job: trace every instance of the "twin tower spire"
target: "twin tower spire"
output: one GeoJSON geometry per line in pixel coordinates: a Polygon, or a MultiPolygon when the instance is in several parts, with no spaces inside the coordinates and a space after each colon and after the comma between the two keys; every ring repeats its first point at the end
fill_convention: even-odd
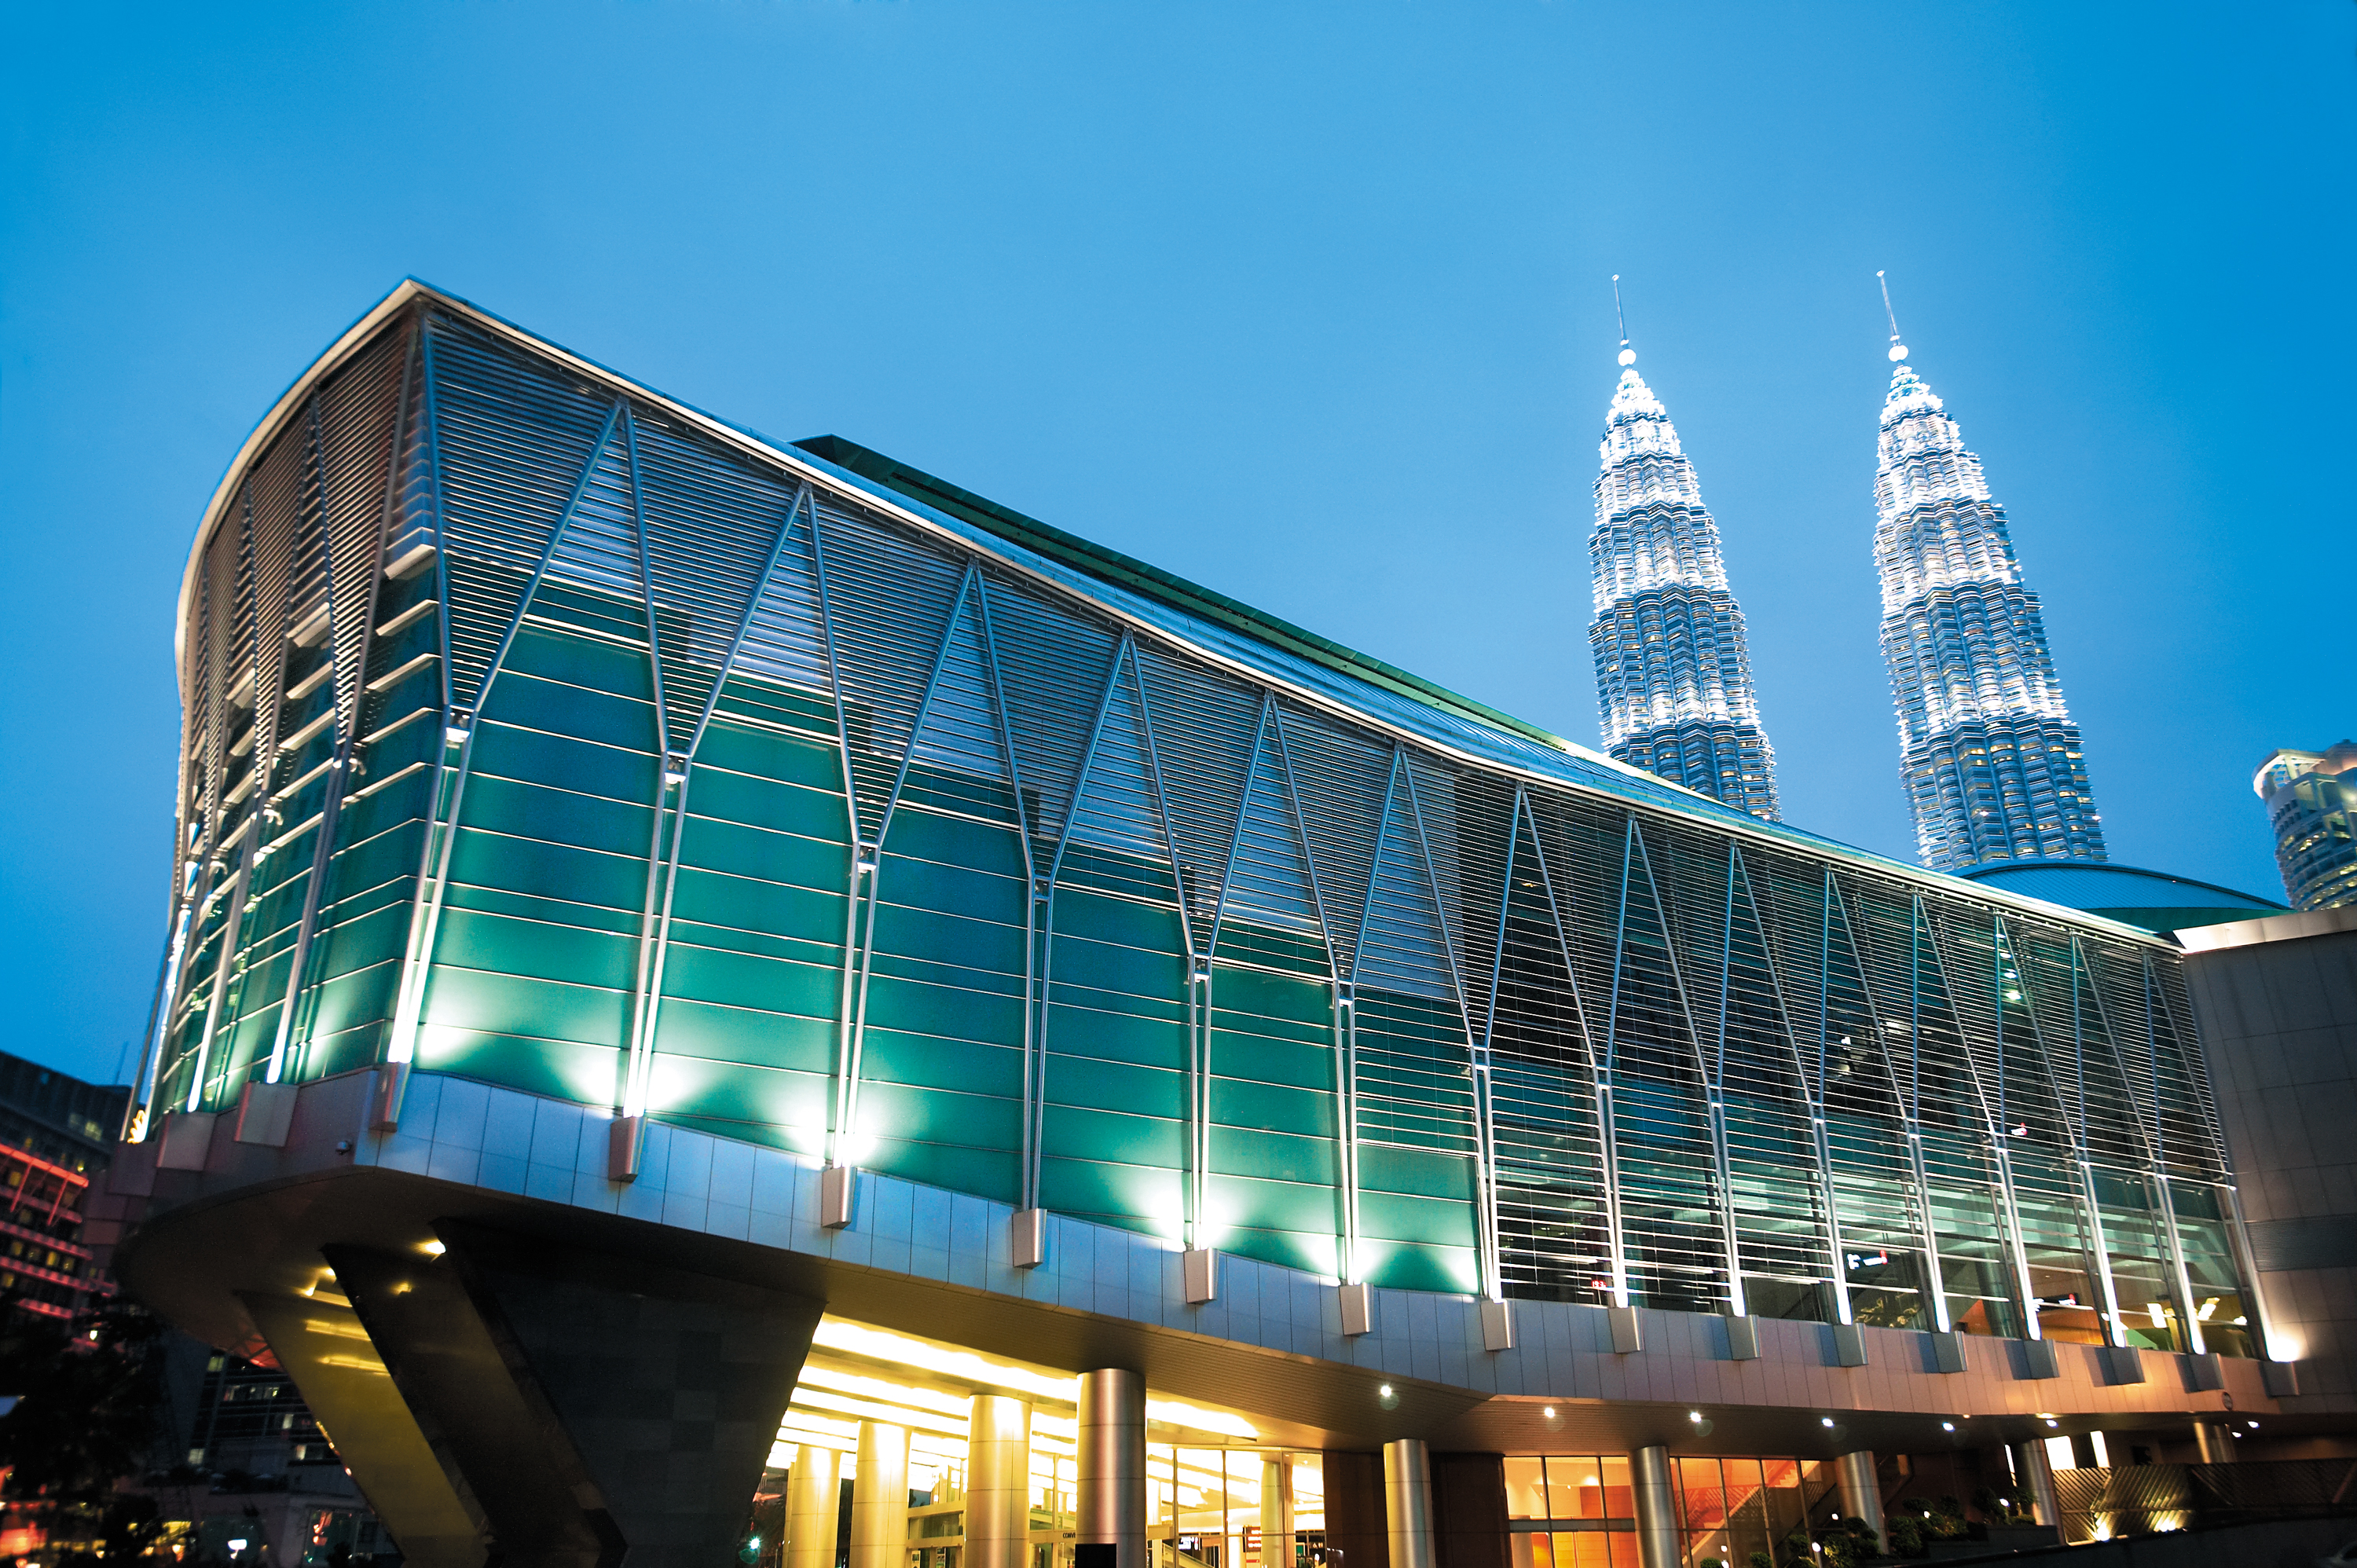
{"type": "MultiPolygon", "coordinates": [[[[2066,711],[2035,596],[2023,586],[2005,519],[1955,422],[1910,366],[1894,322],[1889,356],[1895,370],[1881,417],[1875,545],[1882,597],[1881,643],[1898,714],[1903,785],[1913,814],[1921,863],[1945,872],[2016,860],[2104,860],[2104,836],[2088,787],[2079,729],[2066,711]]],[[[1760,725],[1741,610],[1728,588],[1717,528],[1663,404],[1641,376],[1624,331],[1595,489],[1597,523],[1589,540],[1595,614],[1589,628],[1606,748],[1613,757],[1771,822],[1779,817],[1773,751],[1760,725]]]]}

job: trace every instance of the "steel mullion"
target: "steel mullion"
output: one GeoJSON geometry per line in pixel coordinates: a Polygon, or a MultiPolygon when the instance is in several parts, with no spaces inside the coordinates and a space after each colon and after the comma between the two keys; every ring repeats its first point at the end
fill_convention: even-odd
{"type": "MultiPolygon", "coordinates": [[[[2026,1321],[2026,1337],[2030,1339],[2042,1338],[2038,1322],[2037,1299],[2030,1281],[2026,1243],[2010,1159],[2011,1112],[2007,1097],[2007,1059],[2004,1016],[2005,1001],[2004,963],[2014,950],[2010,931],[2002,916],[1991,911],[1993,1004],[1996,1010],[1998,1086],[1997,1120],[1992,1136],[2004,1222],[2015,1267],[2016,1286],[2026,1321]]],[[[2020,983],[2023,1014],[2029,1023],[2034,1047],[2042,1059],[2045,1048],[2029,999],[2033,993],[2026,961],[2016,956],[2013,960],[2020,983]]]]}
{"type": "MultiPolygon", "coordinates": [[[[1025,972],[1023,1029],[1024,1141],[1033,1146],[1022,1152],[1027,1189],[1033,1185],[1031,1175],[1038,1154],[1035,1133],[1035,1096],[1040,1089],[1044,1060],[1035,1063],[1035,1034],[1044,1017],[1044,998],[1039,993],[1046,967],[1041,920],[1053,918],[1048,893],[1038,875],[1028,816],[1024,804],[1017,753],[1013,741],[1011,714],[1006,697],[996,651],[987,579],[979,579],[976,595],[983,649],[1023,857],[1024,875],[1025,972]]],[[[1071,805],[1068,802],[1065,816],[1068,830],[1071,805]]],[[[910,745],[913,753],[917,738],[912,731],[910,745]]]]}
{"type": "MultiPolygon", "coordinates": [[[[1603,1062],[1598,1083],[1598,1101],[1609,1108],[1601,1131],[1617,1144],[1617,1115],[1611,1112],[1614,1076],[1617,1070],[1618,1020],[1622,987],[1633,841],[1638,829],[1633,812],[1627,819],[1623,837],[1623,852],[1603,1062]]],[[[1611,1285],[1614,1305],[1623,1307],[1631,1305],[1627,1262],[1620,1237],[1615,1235],[1611,1285]]],[[[1617,1174],[1617,1145],[1613,1160],[1617,1174]]]]}
{"type": "Polygon", "coordinates": [[[2111,1034],[2108,1017],[2077,932],[2071,933],[2072,961],[2074,1026],[2082,1196],[2086,1211],[2106,1313],[2107,1340],[2115,1346],[2126,1346],[2126,1338],[2092,1161],[2092,1143],[2088,1137],[2083,1015],[2080,1004],[2082,986],[2094,1003],[2098,1024],[2104,1028],[2108,1047],[2111,1034]]]}
{"type": "Polygon", "coordinates": [[[1273,726],[1290,820],[1310,886],[1323,951],[1328,962],[1330,1026],[1332,1029],[1337,1121],[1337,1198],[1341,1212],[1337,1275],[1346,1283],[1354,1283],[1353,1262],[1357,1242],[1357,1148],[1355,1132],[1355,1056],[1353,1008],[1335,961],[1335,934],[1327,909],[1317,856],[1311,852],[1290,756],[1285,712],[1276,707],[1273,726]]]}
{"type": "MultiPolygon", "coordinates": [[[[1581,1055],[1587,1069],[1589,1089],[1597,1117],[1600,1187],[1603,1196],[1608,1256],[1614,1279],[1626,1279],[1626,1249],[1621,1208],[1613,1107],[1608,1083],[1599,1067],[1595,1044],[1577,983],[1577,966],[1535,814],[1525,792],[1522,800],[1523,820],[1530,826],[1543,888],[1571,995],[1581,1055]]],[[[1616,958],[1615,996],[1618,992],[1616,958]]]]}
{"type": "Polygon", "coordinates": [[[1702,1059],[1700,1039],[1677,954],[1678,942],[1671,926],[1671,909],[1651,868],[1650,854],[1634,814],[1630,819],[1636,856],[1643,867],[1648,891],[1660,921],[1665,954],[1688,1041],[1698,1072],[1706,1083],[1706,1099],[1713,1137],[1715,1174],[1720,1182],[1723,1239],[1728,1250],[1727,1262],[1731,1285],[1739,1298],[1739,1253],[1735,1241],[1732,1183],[1726,1155],[1723,1113],[1716,1092],[1709,1088],[1710,1076],[1702,1059]]]}
{"type": "Polygon", "coordinates": [[[854,989],[859,950],[860,913],[864,897],[872,901],[880,847],[872,853],[863,833],[856,778],[851,759],[847,718],[834,634],[832,603],[825,564],[823,517],[814,491],[811,507],[813,574],[818,605],[822,646],[833,705],[850,841],[841,985],[839,990],[834,1094],[828,1110],[829,1124],[821,1131],[822,1159],[833,1163],[843,1077],[853,1058],[854,989]]]}
{"type": "MultiPolygon", "coordinates": [[[[1133,686],[1138,707],[1148,768],[1162,833],[1163,848],[1172,874],[1180,935],[1186,950],[1188,979],[1188,1036],[1190,1059],[1197,1024],[1197,989],[1194,977],[1198,958],[1186,886],[1177,860],[1174,830],[1147,689],[1143,679],[1142,660],[1135,657],[1135,642],[1130,664],[1133,686]]],[[[1187,1199],[1182,1184],[1182,1241],[1191,1240],[1192,1221],[1183,1211],[1187,1199]]]]}
{"type": "MultiPolygon", "coordinates": [[[[970,591],[978,592],[981,580],[978,557],[969,557],[946,618],[922,698],[914,715],[891,789],[878,814],[875,842],[868,847],[865,875],[866,896],[864,920],[856,906],[853,914],[858,932],[854,961],[856,974],[854,1004],[834,1096],[834,1125],[830,1131],[824,1160],[830,1165],[842,1164],[843,1143],[851,1136],[864,1049],[865,1016],[872,963],[877,905],[878,901],[882,844],[910,768],[970,591]]],[[[1019,832],[1022,814],[1018,804],[1017,814],[1019,832]]]]}
{"type": "MultiPolygon", "coordinates": [[[[1493,1130],[1491,1108],[1491,1074],[1486,1030],[1477,1048],[1464,991],[1457,940],[1451,934],[1413,774],[1403,752],[1402,764],[1407,785],[1407,800],[1444,950],[1448,956],[1451,983],[1469,1048],[1469,1074],[1473,1090],[1477,1170],[1477,1208],[1485,1290],[1491,1299],[1502,1300],[1502,1267],[1499,1253],[1493,1130]]],[[[1493,961],[1491,1010],[1494,1016],[1495,965],[1493,961]]],[[[1503,944],[1502,902],[1499,941],[1503,944]]]]}
{"type": "MultiPolygon", "coordinates": [[[[1768,972],[1785,1047],[1792,1058],[1795,1080],[1800,1085],[1810,1119],[1811,1143],[1820,1186],[1820,1208],[1826,1256],[1837,1321],[1845,1326],[1855,1322],[1849,1292],[1823,1086],[1823,1021],[1820,1017],[1820,1062],[1813,1080],[1801,1048],[1801,1034],[1792,1025],[1792,1012],[1783,986],[1778,954],[1739,844],[1729,839],[1737,865],[1740,868],[1745,897],[1761,938],[1763,963],[1768,972]]],[[[1821,953],[1821,989],[1826,983],[1821,953]]]]}
{"type": "Polygon", "coordinates": [[[1076,771],[1071,798],[1046,881],[1045,924],[1039,971],[1036,1049],[1039,1064],[1036,1085],[1030,1078],[1028,1059],[1034,1047],[1027,1033],[1026,1136],[1027,1145],[1023,1208],[1039,1208],[1044,1136],[1049,1003],[1051,983],[1056,893],[1064,858],[1115,693],[1119,691],[1125,661],[1135,658],[1135,636],[1125,628],[1116,645],[1105,686],[1076,771]]]}
{"type": "Polygon", "coordinates": [[[1190,1233],[1194,1244],[1200,1247],[1208,1200],[1208,1182],[1211,1150],[1210,1105],[1212,968],[1223,923],[1228,893],[1240,849],[1243,827],[1249,816],[1253,786],[1258,778],[1262,742],[1270,728],[1274,700],[1264,691],[1249,752],[1247,770],[1240,792],[1236,817],[1218,886],[1212,895],[1213,909],[1207,945],[1199,960],[1189,965],[1190,1027],[1188,1062],[1189,1114],[1192,1121],[1189,1142],[1192,1166],[1190,1233]]]}
{"type": "Polygon", "coordinates": [[[1730,839],[1722,928],[1721,973],[1715,1057],[1706,1084],[1716,1165],[1723,1198],[1724,1240],[1728,1261],[1729,1304],[1735,1316],[1748,1316],[1748,1291],[1744,1284],[1725,1101],[1725,1087],[1727,1023],[1732,978],[1737,849],[1730,839]]]}
{"type": "Polygon", "coordinates": [[[2158,1025],[2155,1003],[2157,979],[2150,957],[2146,955],[2142,967],[2148,1055],[2152,1065],[2155,1129],[2153,1179],[2164,1225],[2164,1233],[2187,1344],[2194,1354],[2204,1354],[2206,1342],[2198,1320],[2166,1163],[2165,1130],[2161,1121],[2158,1025]]]}
{"type": "Polygon", "coordinates": [[[685,786],[684,771],[673,775],[667,704],[662,676],[663,658],[642,501],[640,470],[634,419],[626,409],[622,426],[630,499],[647,636],[658,745],[658,787],[648,858],[647,883],[640,932],[638,964],[634,979],[630,1041],[619,1101],[623,1115],[642,1114],[648,1050],[649,999],[666,813],[671,816],[674,839],[678,830],[677,795],[685,786]]]}
{"type": "MultiPolygon", "coordinates": [[[[757,576],[726,654],[720,662],[681,760],[650,979],[645,1004],[644,1051],[635,1102],[625,1099],[628,1113],[643,1112],[654,1051],[686,815],[685,806],[693,777],[694,758],[713,717],[725,685],[733,673],[751,622],[786,547],[804,500],[812,495],[807,482],[796,491],[760,574],[757,576]]],[[[668,774],[668,752],[663,765],[668,774]]]]}

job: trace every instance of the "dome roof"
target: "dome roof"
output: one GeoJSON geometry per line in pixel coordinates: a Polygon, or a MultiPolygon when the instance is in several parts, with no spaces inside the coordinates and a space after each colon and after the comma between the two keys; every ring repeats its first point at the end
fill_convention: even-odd
{"type": "Polygon", "coordinates": [[[1958,874],[2020,896],[2036,898],[2158,932],[2286,912],[2284,904],[2182,876],[2106,863],[2010,860],[1981,865],[1958,874]]]}

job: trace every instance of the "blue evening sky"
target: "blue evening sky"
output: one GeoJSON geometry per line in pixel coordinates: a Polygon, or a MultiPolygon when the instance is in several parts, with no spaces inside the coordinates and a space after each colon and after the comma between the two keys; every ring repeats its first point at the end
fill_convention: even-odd
{"type": "Polygon", "coordinates": [[[175,749],[173,603],[192,527],[235,448],[292,377],[404,274],[414,274],[669,392],[781,438],[837,432],[1587,743],[1596,741],[1585,536],[1615,343],[1607,276],[1624,274],[1631,331],[1719,518],[1791,821],[1910,859],[1870,552],[1875,426],[1889,367],[1874,271],[1888,267],[1914,362],[1958,416],[2009,514],[2086,746],[2114,858],[2280,896],[2251,770],[2274,746],[2319,746],[2357,731],[2351,661],[2357,9],[2344,0],[2242,5],[800,4],[34,5],[0,9],[0,992],[9,998],[0,1047],[103,1080],[142,1027],[163,934],[175,749]]]}

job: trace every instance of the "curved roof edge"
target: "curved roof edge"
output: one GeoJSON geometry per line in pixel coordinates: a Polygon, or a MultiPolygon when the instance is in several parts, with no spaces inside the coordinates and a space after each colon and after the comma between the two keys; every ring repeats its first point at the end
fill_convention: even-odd
{"type": "MultiPolygon", "coordinates": [[[[250,464],[278,435],[312,390],[393,317],[422,299],[447,307],[531,350],[630,392],[785,468],[815,477],[844,476],[882,507],[921,528],[948,533],[977,548],[968,531],[988,533],[1024,555],[1039,556],[1168,603],[1181,588],[1205,595],[1206,605],[1172,604],[1185,614],[1204,616],[1208,604],[1224,604],[1254,640],[1274,642],[1268,628],[1284,628],[1308,641],[1300,648],[1275,647],[1361,682],[1397,692],[1432,708],[1635,779],[1667,794],[1691,797],[1722,831],[1781,849],[1813,848],[1918,886],[1939,887],[1964,879],[1906,863],[1786,823],[1768,824],[1697,792],[1496,713],[1453,693],[1157,570],[1168,585],[1158,593],[1050,553],[1006,526],[996,528],[838,464],[836,460],[730,422],[552,342],[479,306],[409,276],[335,339],[286,389],[253,429],[222,475],[192,540],[177,608],[174,647],[177,676],[183,666],[183,639],[199,564],[250,464]],[[1377,680],[1372,670],[1391,671],[1391,680],[1377,680]]],[[[1975,884],[1975,894],[2038,915],[2057,909],[2102,926],[2119,938],[2175,951],[2175,944],[2143,928],[1988,884],[1975,884]]],[[[1402,731],[1416,744],[1481,768],[1563,788],[1580,789],[1578,782],[1503,757],[1477,753],[1442,736],[1402,731]]],[[[1254,678],[1286,688],[1319,706],[1349,705],[1269,671],[1254,670],[1254,678]]],[[[1237,661],[1215,648],[1192,642],[1195,652],[1223,667],[1237,661]]],[[[1378,714],[1352,710],[1356,721],[1395,731],[1400,726],[1378,714]]],[[[1085,544],[1072,536],[1022,518],[1047,536],[1085,544]]],[[[1040,572],[1021,560],[1001,557],[1034,576],[1040,572]]],[[[1129,559],[1090,544],[1088,549],[1119,563],[1129,559]]]]}
{"type": "Polygon", "coordinates": [[[2284,911],[2288,906],[2236,889],[2168,872],[2106,862],[2058,861],[2039,859],[1986,863],[1953,874],[1967,880],[1978,882],[1988,876],[2015,872],[2058,872],[2115,874],[2147,877],[2181,886],[2222,895],[2237,903],[2256,909],[2284,911]]]}

